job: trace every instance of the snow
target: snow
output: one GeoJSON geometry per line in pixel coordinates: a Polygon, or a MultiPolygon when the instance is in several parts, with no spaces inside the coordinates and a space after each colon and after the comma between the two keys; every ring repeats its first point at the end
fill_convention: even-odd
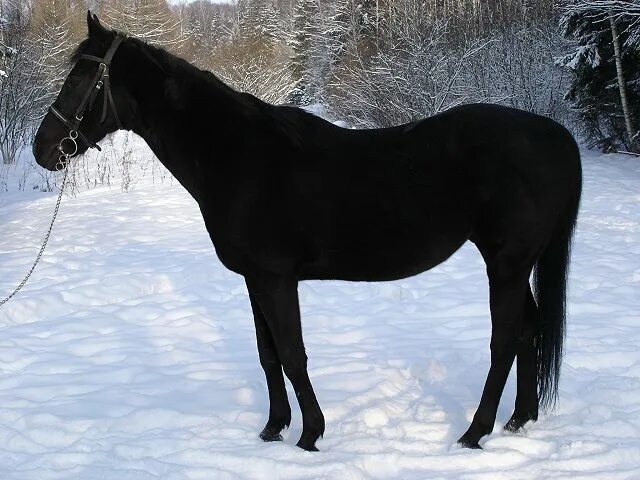
{"type": "MultiPolygon", "coordinates": [[[[242,278],[225,270],[215,256],[195,202],[174,182],[155,183],[144,177],[128,194],[115,187],[96,187],[65,198],[49,246],[29,285],[0,310],[0,477],[4,479],[323,479],[628,479],[640,477],[640,185],[639,160],[625,156],[604,156],[584,151],[585,188],[571,271],[568,338],[558,408],[516,435],[501,431],[512,410],[515,388],[513,375],[505,389],[494,433],[482,442],[484,451],[460,450],[454,441],[465,431],[478,403],[488,367],[489,324],[484,264],[472,245],[465,246],[448,262],[417,277],[389,283],[305,282],[299,286],[311,378],[328,423],[325,438],[318,442],[320,453],[303,452],[294,446],[302,430],[299,410],[290,389],[294,417],[282,443],[264,444],[256,436],[266,420],[268,404],[265,382],[258,361],[249,303],[242,278]]],[[[1,294],[10,292],[30,266],[46,230],[57,194],[10,189],[0,194],[1,294]]],[[[6,173],[9,188],[23,173],[20,166],[6,173]]]]}

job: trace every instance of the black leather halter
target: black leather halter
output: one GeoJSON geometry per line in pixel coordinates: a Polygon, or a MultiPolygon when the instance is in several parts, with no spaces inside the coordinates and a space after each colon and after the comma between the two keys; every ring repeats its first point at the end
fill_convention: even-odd
{"type": "Polygon", "coordinates": [[[121,35],[116,35],[111,45],[103,58],[85,54],[80,55],[79,60],[89,60],[99,63],[99,68],[81,102],[74,114],[74,118],[70,120],[64,115],[53,105],[49,106],[49,111],[66,126],[70,129],[69,136],[64,138],[60,143],[58,148],[64,157],[69,158],[76,154],[77,150],[77,145],[75,145],[75,139],[79,137],[88,147],[102,150],[95,142],[91,142],[79,129],[82,120],[87,110],[91,110],[94,102],[100,90],[103,89],[103,102],[102,113],[100,122],[104,123],[109,105],[113,112],[118,129],[122,128],[111,92],[110,86],[109,67],[116,50],[124,39],[121,35]],[[64,152],[64,146],[65,142],[70,140],[74,145],[75,149],[71,152],[64,152]]]}

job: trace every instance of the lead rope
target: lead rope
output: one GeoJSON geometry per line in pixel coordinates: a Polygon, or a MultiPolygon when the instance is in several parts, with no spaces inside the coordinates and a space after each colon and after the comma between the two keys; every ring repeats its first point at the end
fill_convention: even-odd
{"type": "Polygon", "coordinates": [[[118,130],[122,128],[109,86],[109,66],[117,48],[124,39],[118,35],[113,40],[104,58],[83,54],[80,58],[99,62],[99,69],[94,79],[94,85],[86,93],[75,114],[73,122],[68,120],[53,104],[48,108],[63,124],[70,128],[70,133],[59,142],[58,149],[61,153],[55,168],[59,170],[66,167],[60,192],[54,210],[53,217],[43,243],[33,264],[24,278],[14,291],[0,302],[0,308],[20,291],[27,282],[42,257],[52,231],[58,212],[67,178],[69,159],[75,156],[78,150],[77,140],[79,136],[90,148],[97,148],[100,152],[100,147],[88,140],[79,129],[83,117],[89,101],[89,110],[97,94],[104,84],[104,97],[101,123],[105,121],[107,106],[111,105],[118,130]],[[71,147],[72,151],[66,152],[64,146],[71,147]]]}
{"type": "MultiPolygon", "coordinates": [[[[58,213],[67,179],[69,169],[67,167],[64,172],[64,176],[53,214],[53,216],[41,247],[32,266],[24,278],[21,282],[10,295],[0,301],[0,308],[19,292],[25,285],[34,271],[43,254],[49,239],[58,213]]],[[[64,153],[62,154],[58,164],[59,166],[63,156],[67,161],[70,156],[64,153]]]]}

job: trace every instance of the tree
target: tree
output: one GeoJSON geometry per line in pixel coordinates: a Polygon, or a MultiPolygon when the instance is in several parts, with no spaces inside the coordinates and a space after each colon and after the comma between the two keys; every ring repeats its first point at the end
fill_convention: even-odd
{"type": "Polygon", "coordinates": [[[318,100],[320,88],[319,73],[319,65],[326,54],[318,48],[318,41],[320,37],[320,27],[322,19],[319,0],[299,0],[295,3],[292,24],[292,31],[288,40],[291,51],[290,66],[295,86],[288,101],[296,105],[303,106],[313,104],[318,100]]]}
{"type": "Polygon", "coordinates": [[[101,13],[106,23],[115,28],[164,48],[176,54],[180,54],[186,41],[186,37],[181,28],[179,17],[170,9],[165,0],[110,0],[101,4],[101,13]]]}
{"type": "Polygon", "coordinates": [[[636,2],[626,2],[615,0],[592,0],[588,1],[573,1],[565,6],[561,20],[566,36],[573,38],[578,43],[573,53],[564,57],[560,62],[573,73],[572,84],[567,96],[578,110],[584,130],[592,145],[608,150],[616,149],[620,146],[638,152],[637,132],[634,121],[640,115],[638,81],[640,74],[640,52],[637,47],[640,36],[640,5],[636,2]]]}
{"type": "Polygon", "coordinates": [[[474,41],[455,50],[447,43],[447,24],[443,21],[434,19],[429,13],[430,6],[420,0],[395,0],[388,3],[385,12],[385,22],[378,32],[373,53],[367,40],[363,49],[363,37],[372,38],[366,29],[352,35],[343,58],[337,66],[329,84],[329,111],[332,117],[344,119],[354,125],[365,127],[393,126],[434,114],[467,100],[467,94],[461,83],[464,78],[463,73],[470,57],[475,55],[480,45],[474,41]]]}
{"type": "Polygon", "coordinates": [[[39,106],[43,111],[54,99],[69,71],[68,59],[72,51],[86,34],[86,27],[84,21],[84,2],[80,1],[60,0],[33,0],[31,7],[28,38],[36,48],[37,59],[36,57],[37,74],[43,83],[43,95],[39,106]]]}
{"type": "Polygon", "coordinates": [[[237,89],[251,93],[266,101],[279,104],[287,100],[293,86],[291,72],[288,66],[289,52],[280,20],[281,12],[273,0],[241,0],[237,5],[236,19],[231,28],[231,34],[227,41],[222,43],[213,56],[214,66],[213,70],[237,89]]]}
{"type": "Polygon", "coordinates": [[[219,54],[220,49],[230,42],[233,30],[234,20],[236,22],[235,5],[212,3],[207,0],[198,0],[193,2],[180,5],[179,17],[187,38],[182,51],[185,58],[202,68],[217,71],[219,54]]]}
{"type": "Polygon", "coordinates": [[[0,74],[0,156],[4,165],[14,163],[18,152],[23,145],[29,141],[29,134],[42,115],[42,103],[44,98],[48,98],[49,90],[42,74],[39,44],[29,36],[30,11],[24,3],[18,0],[0,2],[2,9],[0,16],[0,57],[2,74],[0,74]]]}

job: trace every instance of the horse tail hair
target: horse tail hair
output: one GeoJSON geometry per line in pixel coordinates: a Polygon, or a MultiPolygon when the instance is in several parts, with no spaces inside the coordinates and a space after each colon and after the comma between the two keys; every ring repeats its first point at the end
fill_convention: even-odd
{"type": "Polygon", "coordinates": [[[573,140],[572,156],[577,156],[578,174],[578,181],[575,194],[557,224],[549,242],[536,264],[533,277],[533,290],[540,314],[536,337],[538,394],[540,407],[544,410],[555,406],[558,395],[558,388],[566,329],[566,304],[567,282],[572,240],[577,218],[581,194],[581,180],[580,155],[577,146],[573,140]]]}

